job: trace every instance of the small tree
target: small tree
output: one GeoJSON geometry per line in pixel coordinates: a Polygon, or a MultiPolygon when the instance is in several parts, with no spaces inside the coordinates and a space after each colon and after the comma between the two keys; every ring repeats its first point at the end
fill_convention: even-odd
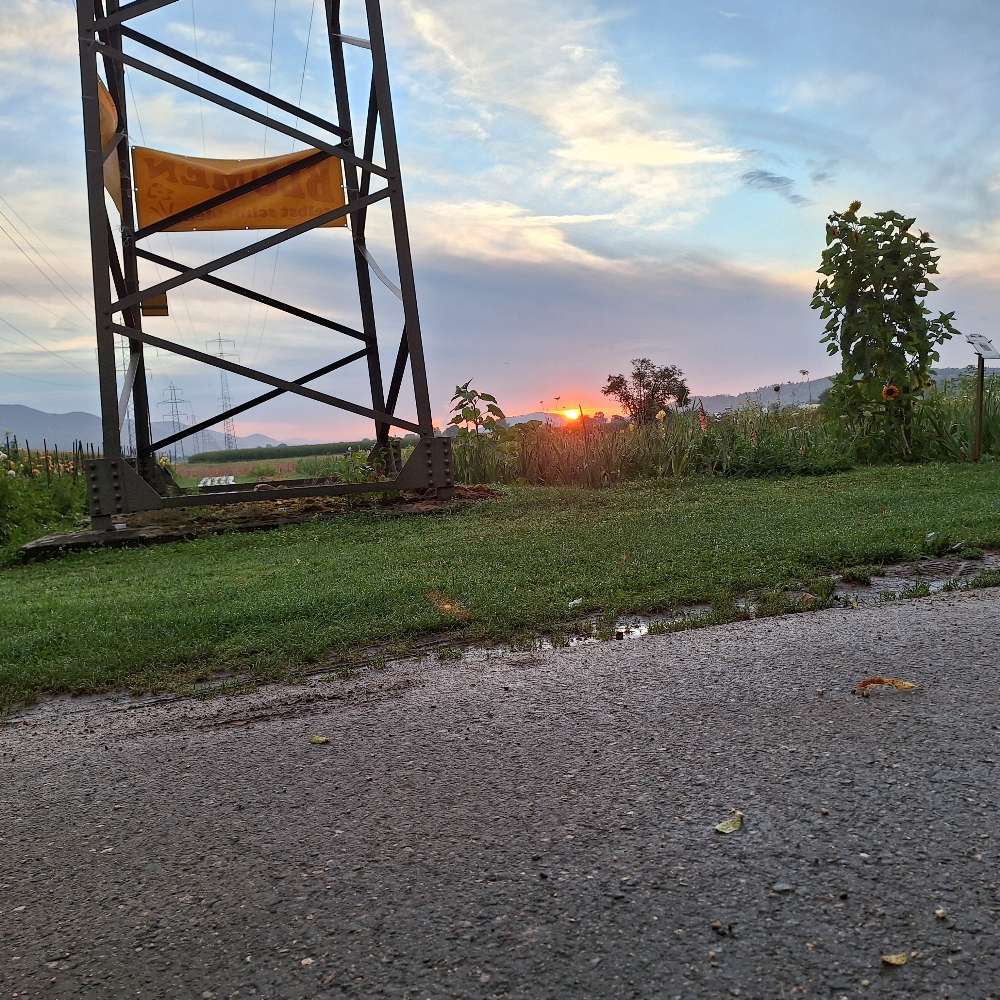
{"type": "Polygon", "coordinates": [[[460,433],[477,435],[496,432],[505,416],[498,404],[495,396],[485,393],[481,393],[471,387],[471,380],[461,386],[457,386],[452,401],[451,411],[453,415],[449,424],[458,428],[460,433]],[[485,412],[481,406],[484,402],[486,406],[485,412]]]}
{"type": "Polygon", "coordinates": [[[634,424],[650,424],[655,422],[656,415],[667,408],[672,400],[680,407],[688,402],[690,394],[682,371],[674,366],[657,366],[649,358],[633,359],[631,377],[620,374],[609,375],[607,383],[602,390],[603,395],[617,398],[634,424]]]}
{"type": "Polygon", "coordinates": [[[914,456],[913,419],[917,402],[932,383],[931,366],[940,359],[937,348],[957,333],[952,324],[954,313],[940,313],[934,318],[925,303],[926,295],[938,289],[928,276],[938,273],[939,254],[929,233],[912,231],[916,220],[891,211],[859,218],[860,202],[854,202],[846,212],[830,214],[826,230],[826,243],[812,304],[826,321],[823,339],[831,356],[841,353],[842,371],[833,380],[829,404],[851,423],[863,455],[870,459],[914,456]]]}

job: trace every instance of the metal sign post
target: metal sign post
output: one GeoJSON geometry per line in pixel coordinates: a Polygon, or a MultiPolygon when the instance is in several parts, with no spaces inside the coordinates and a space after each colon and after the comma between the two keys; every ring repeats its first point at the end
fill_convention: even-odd
{"type": "Polygon", "coordinates": [[[324,0],[330,48],[337,123],[287,102],[134,28],[136,19],[179,0],[107,0],[80,0],[77,4],[87,182],[104,454],[88,466],[91,517],[95,528],[109,528],[112,516],[151,509],[415,489],[446,498],[453,488],[450,442],[434,435],[379,0],[360,0],[367,17],[369,39],[354,38],[340,32],[341,0],[324,0]],[[307,144],[314,154],[233,187],[155,223],[136,229],[124,66],[307,144]],[[376,445],[372,458],[386,473],[378,482],[304,486],[294,479],[269,482],[265,496],[254,492],[258,484],[235,485],[208,493],[181,490],[156,462],[157,451],[288,393],[373,420],[376,445]],[[150,334],[143,326],[142,314],[155,315],[168,291],[195,281],[246,298],[359,342],[360,348],[298,377],[286,378],[150,334]],[[143,240],[282,180],[331,156],[341,160],[345,172],[346,205],[283,229],[227,255],[195,265],[177,262],[145,249],[143,240]],[[230,265],[346,217],[350,221],[359,299],[360,329],[221,278],[217,273],[230,265]],[[152,440],[143,351],[148,345],[263,384],[268,391],[160,440],[152,440]],[[370,274],[388,285],[402,304],[402,330],[388,387],[384,386],[370,274]],[[358,153],[351,119],[344,45],[370,51],[372,69],[363,143],[358,153]],[[365,241],[368,210],[383,201],[390,209],[399,286],[375,263],[365,241]],[[143,59],[146,50],[297,118],[302,127],[292,127],[143,59]],[[310,387],[310,383],[364,358],[368,369],[371,403],[359,404],[310,387]],[[105,197],[105,160],[117,157],[121,190],[120,240],[112,226],[105,197]],[[111,142],[102,142],[99,61],[117,114],[117,131],[111,142]],[[130,406],[134,412],[137,456],[133,461],[124,456],[120,433],[130,406]],[[411,373],[415,419],[400,418],[396,412],[407,367],[411,373]],[[140,284],[139,261],[149,261],[176,275],[143,288],[140,284]],[[416,434],[419,440],[404,466],[398,440],[389,437],[393,427],[416,434]],[[130,364],[119,386],[114,351],[120,337],[128,340],[130,364]],[[381,135],[384,164],[374,162],[377,135],[381,135]]]}
{"type": "Polygon", "coordinates": [[[989,339],[980,334],[967,334],[966,338],[975,351],[978,359],[975,404],[975,424],[971,458],[972,463],[981,462],[984,424],[985,394],[985,358],[1000,359],[1000,354],[989,339]]]}

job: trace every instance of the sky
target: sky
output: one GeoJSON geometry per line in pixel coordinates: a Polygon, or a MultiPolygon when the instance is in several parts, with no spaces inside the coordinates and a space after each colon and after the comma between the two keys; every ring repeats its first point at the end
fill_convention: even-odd
{"type": "MultiPolygon", "coordinates": [[[[513,414],[577,404],[612,411],[599,387],[638,356],[682,367],[695,394],[737,392],[835,369],[819,342],[821,325],[809,306],[828,214],[859,198],[867,212],[894,209],[915,217],[940,243],[942,279],[930,306],[957,312],[957,328],[996,336],[1000,294],[994,274],[1000,243],[1000,142],[995,111],[1000,92],[998,0],[840,0],[618,0],[382,0],[434,419],[444,424],[454,385],[471,379],[513,414]]],[[[0,400],[55,412],[98,409],[74,5],[69,0],[0,0],[0,364],[0,400]]],[[[134,26],[287,99],[334,119],[322,0],[247,0],[237,20],[221,0],[182,0],[136,21],[134,26]]],[[[146,320],[149,332],[199,348],[221,334],[242,362],[291,379],[353,350],[351,341],[197,283],[170,293],[170,318],[146,320]]],[[[130,70],[132,143],[198,156],[257,157],[302,148],[289,139],[130,70]]],[[[361,324],[348,233],[336,228],[313,233],[221,274],[356,326],[361,324]]],[[[236,421],[238,433],[262,432],[281,439],[329,440],[369,433],[370,424],[310,401],[285,398],[236,421]]],[[[147,354],[155,416],[171,382],[200,419],[218,410],[219,380],[210,370],[158,350],[147,354]]],[[[165,256],[196,264],[265,234],[158,234],[150,247],[165,256]]],[[[365,368],[354,365],[315,384],[335,395],[370,404],[365,368]]],[[[387,377],[403,320],[397,301],[380,289],[377,296],[387,377]]],[[[373,255],[391,272],[393,259],[387,206],[370,212],[369,239],[373,255]]],[[[371,57],[352,48],[349,62],[356,124],[363,124],[371,57]]],[[[343,0],[345,31],[366,36],[361,0],[343,0]]],[[[972,356],[963,340],[944,347],[942,364],[964,365],[972,356]]],[[[231,376],[229,390],[235,402],[260,392],[259,384],[231,376]]],[[[144,284],[164,277],[144,264],[144,284]]],[[[405,391],[400,416],[414,413],[405,391]]]]}

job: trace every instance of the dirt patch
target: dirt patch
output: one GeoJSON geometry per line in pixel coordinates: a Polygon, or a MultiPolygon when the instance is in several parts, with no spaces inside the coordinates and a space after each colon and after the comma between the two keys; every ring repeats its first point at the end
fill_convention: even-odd
{"type": "Polygon", "coordinates": [[[451,500],[430,499],[417,493],[406,493],[387,498],[312,497],[297,499],[267,499],[266,490],[255,491],[248,502],[214,507],[176,508],[138,513],[117,520],[113,532],[94,532],[89,529],[44,537],[28,543],[20,549],[24,559],[34,559],[87,549],[175,542],[229,532],[255,532],[331,518],[365,510],[389,516],[446,514],[498,497],[499,492],[488,487],[457,486],[451,500]]]}

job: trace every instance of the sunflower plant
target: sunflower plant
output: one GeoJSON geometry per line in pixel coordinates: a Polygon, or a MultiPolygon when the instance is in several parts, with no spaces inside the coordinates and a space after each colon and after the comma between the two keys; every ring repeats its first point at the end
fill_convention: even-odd
{"type": "Polygon", "coordinates": [[[471,387],[471,380],[463,385],[457,386],[451,401],[451,417],[449,424],[458,428],[460,434],[478,435],[496,433],[505,416],[495,396],[487,393],[482,393],[471,387]]]}
{"type": "Polygon", "coordinates": [[[953,327],[954,312],[933,314],[926,304],[927,295],[939,289],[930,276],[937,274],[940,256],[931,234],[915,228],[916,220],[891,211],[860,217],[861,202],[855,202],[845,211],[829,215],[818,281],[811,304],[826,322],[822,339],[831,357],[840,354],[843,368],[834,378],[828,405],[840,415],[855,441],[860,458],[879,460],[919,457],[919,442],[914,440],[914,413],[932,383],[932,367],[939,359],[938,347],[959,332],[953,327]]]}

